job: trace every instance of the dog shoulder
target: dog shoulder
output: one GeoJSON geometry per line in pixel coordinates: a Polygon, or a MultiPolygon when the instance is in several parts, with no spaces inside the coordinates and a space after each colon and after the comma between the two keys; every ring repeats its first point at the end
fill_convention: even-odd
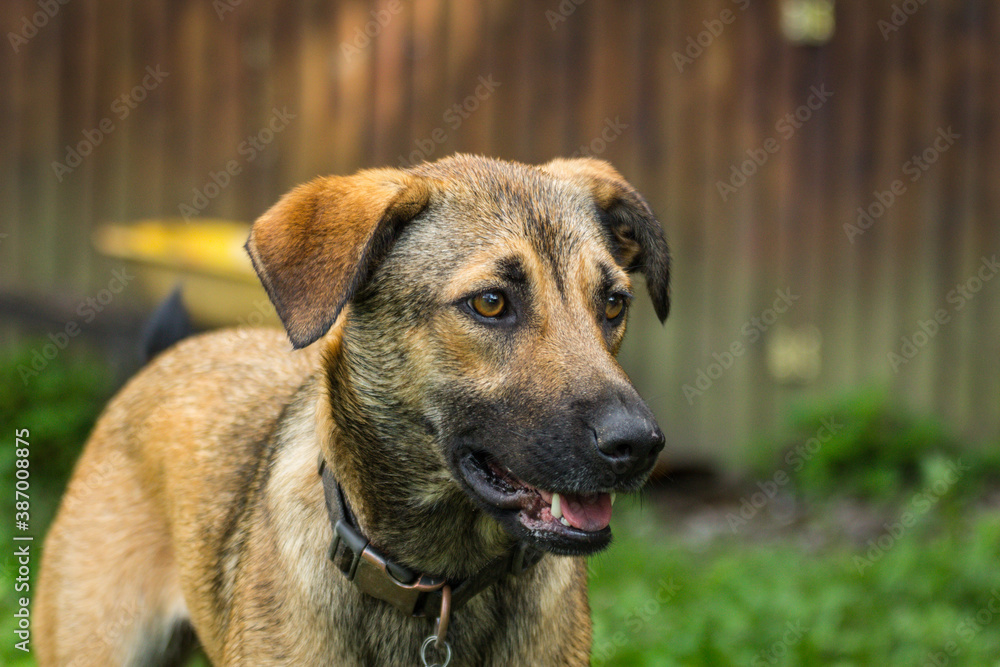
{"type": "Polygon", "coordinates": [[[177,374],[195,372],[217,374],[227,384],[233,380],[233,372],[237,375],[251,373],[253,369],[274,379],[274,375],[300,377],[315,369],[318,362],[316,349],[307,349],[294,351],[282,331],[278,329],[241,327],[218,330],[185,339],[151,363],[150,367],[162,372],[177,374]]]}
{"type": "Polygon", "coordinates": [[[204,471],[213,471],[209,477],[220,483],[248,465],[260,447],[271,440],[289,402],[320,365],[316,350],[293,351],[285,336],[278,330],[244,328],[218,331],[185,339],[159,356],[132,378],[113,400],[99,420],[87,449],[100,456],[124,457],[149,471],[157,471],[197,496],[209,497],[220,490],[207,483],[204,471]]]}

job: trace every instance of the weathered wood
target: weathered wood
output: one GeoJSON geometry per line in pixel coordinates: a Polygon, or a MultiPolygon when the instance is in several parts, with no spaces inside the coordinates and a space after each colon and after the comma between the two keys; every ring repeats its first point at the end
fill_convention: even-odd
{"type": "MultiPolygon", "coordinates": [[[[0,278],[8,290],[84,295],[106,283],[111,264],[89,251],[92,229],[105,222],[177,217],[231,161],[241,172],[201,203],[200,215],[250,221],[292,185],[322,173],[346,173],[366,166],[407,164],[428,148],[431,160],[458,149],[537,163],[585,147],[610,160],[645,193],[665,224],[675,252],[673,316],[663,329],[640,302],[622,358],[664,423],[676,455],[740,465],[755,434],[774,427],[791,402],[861,384],[882,384],[902,403],[939,415],[970,440],[998,437],[1000,419],[1000,279],[988,282],[960,311],[948,295],[1000,249],[1000,6],[984,0],[947,0],[923,4],[897,27],[891,24],[898,0],[840,0],[833,40],[822,46],[791,45],[780,33],[781,2],[659,2],[588,0],[582,3],[444,0],[315,2],[167,0],[73,0],[15,52],[8,42],[0,67],[4,93],[0,113],[0,232],[0,278]],[[816,330],[822,335],[820,374],[809,382],[778,380],[767,362],[779,338],[816,330]],[[107,116],[116,128],[60,182],[51,166],[107,116]],[[742,331],[786,288],[802,298],[753,342],[742,331]],[[122,119],[113,113],[111,103],[141,83],[149,65],[170,74],[122,119]],[[909,360],[894,370],[889,360],[941,308],[950,320],[909,360]],[[961,136],[914,180],[903,169],[949,127],[961,136]],[[491,76],[502,85],[454,128],[444,115],[491,76]],[[737,342],[746,350],[690,403],[683,392],[737,342]],[[718,187],[770,138],[780,147],[725,197],[718,187]],[[777,125],[823,85],[834,94],[789,136],[777,125]],[[853,238],[847,230],[898,179],[906,192],[853,238]],[[268,127],[276,108],[295,116],[251,161],[241,145],[268,127]],[[608,141],[600,133],[617,119],[628,127],[608,141]],[[691,62],[677,65],[693,42],[691,62]]],[[[32,0],[11,0],[0,5],[6,35],[39,9],[32,0]]],[[[121,297],[140,307],[141,289],[121,297]]]]}

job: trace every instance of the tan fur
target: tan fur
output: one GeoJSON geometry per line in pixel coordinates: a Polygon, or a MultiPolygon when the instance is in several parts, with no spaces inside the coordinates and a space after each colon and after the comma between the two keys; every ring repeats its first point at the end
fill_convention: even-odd
{"type": "MultiPolygon", "coordinates": [[[[614,358],[625,329],[602,326],[599,292],[609,278],[621,291],[632,289],[626,271],[642,270],[659,313],[666,314],[668,257],[659,227],[639,195],[605,162],[563,159],[538,168],[459,156],[408,171],[384,169],[316,180],[292,191],[255,223],[247,248],[292,340],[275,331],[235,329],[184,340],[149,364],[110,402],[86,446],[47,539],[35,612],[38,662],[41,666],[161,664],[173,626],[190,624],[214,665],[418,665],[417,651],[432,625],[364,595],[342,576],[326,555],[332,534],[316,464],[321,453],[336,475],[363,531],[373,543],[412,569],[460,579],[511,549],[513,538],[461,490],[436,435],[459,404],[517,395],[543,406],[599,385],[631,387],[614,358]],[[495,263],[501,257],[516,257],[532,295],[531,336],[502,346],[453,303],[504,280],[495,263]],[[594,219],[594,204],[608,220],[594,219]]],[[[495,584],[453,615],[449,640],[455,652],[452,665],[588,665],[591,635],[584,559],[547,554],[533,569],[495,584]]],[[[543,426],[547,418],[529,410],[518,417],[543,426]]]]}

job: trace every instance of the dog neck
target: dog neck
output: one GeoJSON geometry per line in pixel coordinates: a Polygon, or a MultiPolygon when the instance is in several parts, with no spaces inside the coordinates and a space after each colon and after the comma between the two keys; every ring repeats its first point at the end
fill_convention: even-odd
{"type": "Polygon", "coordinates": [[[439,452],[432,435],[417,420],[395,408],[377,405],[376,392],[360,390],[337,335],[326,347],[317,408],[317,429],[321,452],[353,512],[358,529],[375,548],[395,562],[418,572],[427,572],[449,579],[468,578],[514,550],[517,544],[498,523],[481,510],[460,490],[439,452]],[[382,420],[373,417],[373,413],[392,416],[382,420]]]}
{"type": "Polygon", "coordinates": [[[521,575],[542,559],[542,552],[522,543],[506,554],[492,561],[472,575],[461,579],[454,579],[415,572],[389,559],[369,542],[365,535],[358,530],[355,517],[345,499],[343,490],[321,455],[318,468],[322,481],[327,512],[333,533],[329,556],[338,569],[364,593],[389,603],[409,616],[438,618],[438,630],[443,634],[446,630],[450,613],[459,609],[475,596],[504,577],[521,575]]]}

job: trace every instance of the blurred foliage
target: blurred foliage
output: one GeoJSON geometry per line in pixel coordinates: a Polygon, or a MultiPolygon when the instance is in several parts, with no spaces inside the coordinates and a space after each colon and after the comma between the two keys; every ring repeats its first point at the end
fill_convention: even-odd
{"type": "MultiPolygon", "coordinates": [[[[833,496],[850,496],[871,501],[885,501],[898,498],[905,491],[928,488],[940,479],[948,479],[949,471],[960,465],[971,469],[961,473],[949,495],[968,496],[977,493],[985,483],[1000,481],[1000,446],[972,447],[955,439],[939,419],[916,414],[893,404],[886,391],[871,387],[832,400],[815,400],[803,403],[790,410],[788,432],[780,441],[788,443],[777,462],[769,456],[756,462],[757,473],[769,476],[778,468],[788,472],[801,495],[817,499],[833,496]]],[[[774,452],[773,447],[761,445],[755,451],[774,452]]]]}
{"type": "MultiPolygon", "coordinates": [[[[39,534],[47,524],[74,464],[100,412],[113,391],[113,380],[105,359],[81,344],[63,351],[36,376],[23,380],[18,372],[18,366],[31,367],[32,351],[40,349],[49,341],[32,341],[12,350],[4,351],[0,357],[0,377],[6,378],[0,385],[0,431],[8,441],[17,429],[29,428],[30,434],[33,533],[39,534]]],[[[0,472],[4,489],[14,487],[14,452],[12,447],[1,447],[0,452],[0,472]]],[[[9,504],[11,499],[5,496],[4,502],[9,504]]]]}
{"type": "Polygon", "coordinates": [[[655,520],[653,507],[640,510],[618,504],[614,524],[616,542],[608,552],[591,560],[591,599],[594,621],[593,665],[651,666],[786,665],[996,665],[1000,650],[1000,611],[1000,579],[1000,514],[995,509],[966,516],[935,511],[860,567],[857,558],[866,559],[872,547],[843,541],[824,545],[820,551],[803,548],[801,536],[792,531],[777,539],[757,541],[727,534],[703,546],[687,545],[655,520]]]}
{"type": "MultiPolygon", "coordinates": [[[[113,390],[113,380],[105,359],[79,342],[62,351],[37,374],[24,381],[17,368],[22,365],[31,369],[32,350],[41,350],[48,340],[26,342],[21,347],[0,351],[0,434],[0,478],[4,491],[1,504],[5,520],[0,523],[0,541],[5,545],[12,545],[15,468],[15,431],[29,429],[30,468],[30,530],[26,534],[33,536],[30,590],[27,594],[33,596],[40,560],[42,539],[53,516],[72,468],[100,411],[113,390]]],[[[16,620],[8,610],[15,609],[15,598],[26,593],[15,593],[14,585],[18,565],[12,556],[13,550],[5,547],[0,574],[3,584],[0,594],[0,636],[8,638],[0,650],[0,664],[13,666],[34,665],[33,659],[13,648],[16,620]]]]}

